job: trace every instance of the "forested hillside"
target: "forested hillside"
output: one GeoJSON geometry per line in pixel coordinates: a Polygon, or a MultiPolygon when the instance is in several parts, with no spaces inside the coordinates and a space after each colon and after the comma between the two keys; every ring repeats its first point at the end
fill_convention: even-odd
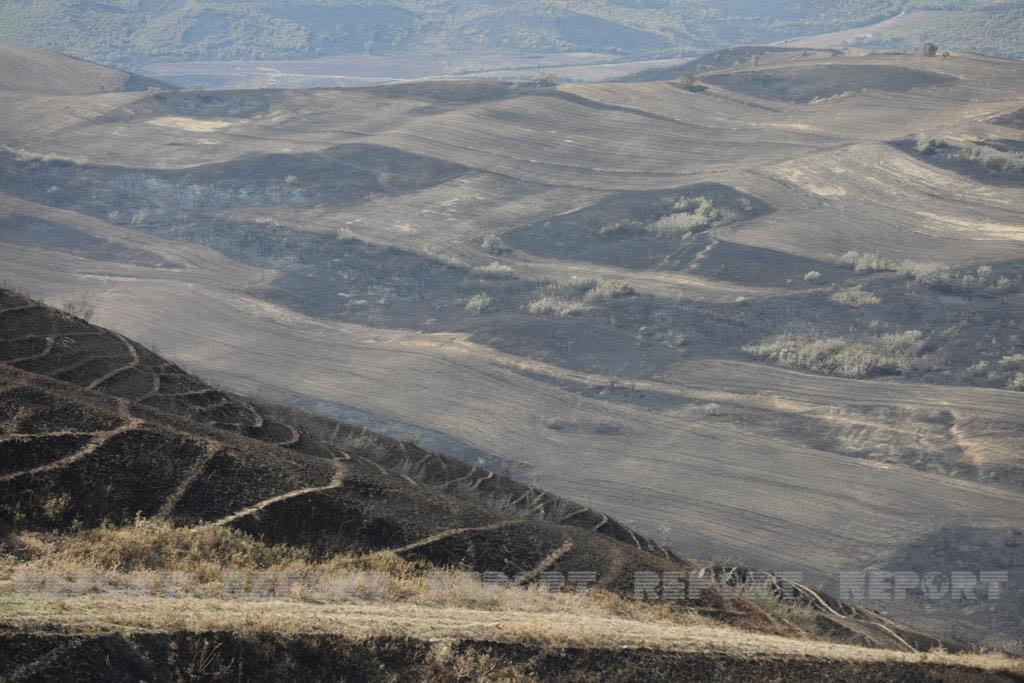
{"type": "MultiPolygon", "coordinates": [[[[153,60],[173,61],[309,57],[356,52],[388,53],[412,51],[463,52],[478,50],[551,51],[589,51],[636,56],[686,55],[743,43],[764,43],[860,27],[891,18],[908,9],[958,10],[955,20],[931,21],[937,39],[952,49],[978,48],[1001,54],[1019,54],[1024,38],[1018,28],[1023,3],[977,0],[833,0],[811,3],[788,0],[525,0],[517,2],[438,0],[246,0],[228,3],[215,0],[9,0],[0,5],[0,41],[44,48],[108,64],[132,67],[153,60]]],[[[884,40],[900,47],[918,42],[921,31],[907,31],[884,40]]]]}

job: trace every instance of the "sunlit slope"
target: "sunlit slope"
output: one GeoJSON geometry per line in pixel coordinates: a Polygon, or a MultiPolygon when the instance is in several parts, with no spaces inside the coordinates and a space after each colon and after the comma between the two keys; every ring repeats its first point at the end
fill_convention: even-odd
{"type": "Polygon", "coordinates": [[[149,86],[159,86],[156,81],[137,77],[124,71],[46,51],[28,48],[0,45],[0,90],[37,95],[81,95],[128,90],[144,90],[149,86]]]}

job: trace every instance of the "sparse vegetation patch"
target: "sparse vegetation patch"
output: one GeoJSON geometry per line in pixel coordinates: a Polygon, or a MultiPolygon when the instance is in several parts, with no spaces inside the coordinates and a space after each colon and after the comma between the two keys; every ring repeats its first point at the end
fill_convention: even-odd
{"type": "Polygon", "coordinates": [[[712,226],[712,224],[722,218],[722,212],[717,209],[713,201],[703,196],[697,197],[681,197],[674,202],[669,213],[665,214],[653,221],[645,224],[639,221],[631,219],[616,221],[601,228],[598,233],[603,236],[621,236],[640,231],[644,231],[663,238],[688,240],[695,233],[712,226]]]}
{"type": "Polygon", "coordinates": [[[489,264],[475,268],[474,271],[478,274],[489,277],[507,277],[512,275],[513,271],[512,267],[497,261],[492,261],[489,264]]]}
{"type": "Polygon", "coordinates": [[[979,141],[953,141],[939,138],[921,137],[917,141],[915,148],[919,153],[927,155],[942,152],[953,158],[958,159],[1008,173],[1019,173],[1024,172],[1024,153],[1002,150],[979,141]]]}
{"type": "Polygon", "coordinates": [[[551,285],[545,289],[542,297],[528,304],[527,309],[531,314],[540,315],[554,314],[562,318],[588,311],[596,304],[610,300],[636,295],[635,290],[626,283],[615,280],[598,280],[574,277],[567,281],[551,285]]]}
{"type": "Polygon", "coordinates": [[[983,182],[994,182],[1002,184],[1018,184],[1024,181],[1024,153],[1017,142],[1010,140],[996,140],[990,141],[941,138],[922,135],[912,142],[895,143],[898,148],[915,152],[921,157],[936,165],[953,170],[983,182]]]}
{"type": "Polygon", "coordinates": [[[969,296],[980,294],[994,294],[1005,293],[1016,289],[1017,283],[1005,276],[998,275],[991,266],[983,265],[971,271],[964,271],[951,269],[941,264],[909,260],[896,260],[873,253],[863,253],[856,251],[849,251],[833,260],[838,265],[851,268],[857,272],[892,272],[900,274],[917,283],[948,293],[969,296]]]}
{"type": "Polygon", "coordinates": [[[925,345],[925,341],[920,331],[914,330],[854,340],[837,337],[816,337],[808,335],[785,334],[758,344],[744,347],[745,351],[755,357],[771,361],[787,367],[823,374],[854,378],[861,378],[884,374],[900,374],[906,372],[919,357],[925,345]]]}
{"type": "Polygon", "coordinates": [[[493,303],[491,297],[484,293],[480,293],[470,298],[465,305],[466,310],[475,313],[484,313],[492,309],[493,303]]]}
{"type": "Polygon", "coordinates": [[[836,292],[830,297],[831,301],[837,304],[857,308],[870,305],[875,305],[881,303],[881,299],[874,294],[865,290],[858,286],[836,292]]]}

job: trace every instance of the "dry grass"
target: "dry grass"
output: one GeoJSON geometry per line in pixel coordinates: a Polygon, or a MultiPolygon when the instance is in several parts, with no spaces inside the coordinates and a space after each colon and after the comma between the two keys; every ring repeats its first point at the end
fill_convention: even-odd
{"type": "Polygon", "coordinates": [[[106,527],[67,534],[19,533],[8,540],[8,553],[0,556],[0,596],[16,586],[39,586],[39,581],[47,581],[47,593],[31,593],[40,596],[88,594],[137,597],[158,594],[169,589],[169,573],[174,575],[176,594],[183,599],[209,600],[228,597],[241,601],[274,598],[311,602],[408,604],[425,607],[525,613],[573,614],[583,617],[614,617],[675,623],[703,623],[694,613],[670,604],[635,602],[597,588],[587,592],[550,592],[542,583],[523,586],[483,582],[478,574],[407,561],[388,551],[356,556],[341,555],[314,562],[304,550],[281,546],[269,546],[242,532],[221,526],[175,527],[161,521],[140,520],[130,527],[106,527]],[[85,584],[73,578],[89,576],[85,584]]]}
{"type": "Polygon", "coordinates": [[[239,531],[220,526],[208,525],[185,529],[158,521],[139,519],[134,526],[118,527],[101,527],[64,535],[26,532],[15,535],[8,543],[13,555],[42,569],[128,572],[139,571],[186,571],[203,578],[220,576],[224,570],[303,566],[308,564],[308,554],[301,550],[280,546],[268,546],[239,531]]]}
{"type": "MultiPolygon", "coordinates": [[[[474,574],[413,564],[387,552],[365,557],[339,557],[313,563],[301,550],[267,546],[238,531],[217,527],[176,528],[162,522],[140,521],[131,527],[97,529],[64,535],[20,533],[9,540],[9,554],[0,557],[0,624],[9,629],[48,629],[58,625],[64,630],[79,633],[189,630],[276,633],[337,633],[356,638],[391,635],[428,639],[480,639],[510,642],[541,642],[550,647],[647,647],[671,651],[722,652],[738,656],[804,656],[832,660],[938,662],[1007,671],[1021,664],[999,655],[952,656],[941,653],[918,655],[840,645],[807,638],[796,639],[724,626],[674,604],[631,600],[597,588],[586,592],[550,592],[539,586],[529,588],[484,583],[474,574]],[[42,577],[52,582],[47,592],[33,591],[30,581],[42,577]],[[75,583],[68,578],[89,574],[88,583],[75,583]]],[[[751,596],[764,612],[796,629],[810,631],[814,614],[805,608],[751,596]]]]}
{"type": "Polygon", "coordinates": [[[73,632],[194,631],[221,631],[293,634],[340,633],[355,639],[379,636],[404,636],[430,640],[492,640],[502,642],[542,642],[550,647],[583,647],[598,648],[645,647],[666,651],[717,653],[738,657],[802,657],[829,661],[930,663],[977,667],[985,670],[1017,672],[1024,670],[1019,660],[996,654],[954,655],[943,653],[906,653],[745,632],[738,629],[709,624],[694,616],[689,623],[673,623],[557,610],[541,613],[520,609],[504,610],[496,620],[494,612],[462,608],[380,603],[339,604],[298,604],[293,600],[272,599],[243,602],[212,598],[123,597],[103,595],[68,596],[0,596],[0,607],[6,627],[25,629],[47,628],[57,624],[73,632]]]}

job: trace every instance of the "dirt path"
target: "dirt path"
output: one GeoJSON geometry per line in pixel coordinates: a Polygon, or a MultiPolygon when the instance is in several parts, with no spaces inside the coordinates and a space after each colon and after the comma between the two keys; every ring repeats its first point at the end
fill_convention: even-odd
{"type": "Polygon", "coordinates": [[[334,475],[328,484],[321,486],[305,488],[288,492],[268,498],[253,505],[233,513],[213,522],[213,524],[220,526],[228,525],[240,519],[259,512],[277,503],[303,496],[338,488],[343,486],[344,470],[337,462],[331,461],[335,469],[334,475]]]}
{"type": "Polygon", "coordinates": [[[93,439],[82,448],[70,455],[50,463],[26,470],[0,476],[0,482],[10,481],[21,477],[34,475],[63,468],[85,459],[116,436],[143,426],[143,421],[137,418],[130,418],[121,426],[113,430],[94,433],[93,439]]]}

